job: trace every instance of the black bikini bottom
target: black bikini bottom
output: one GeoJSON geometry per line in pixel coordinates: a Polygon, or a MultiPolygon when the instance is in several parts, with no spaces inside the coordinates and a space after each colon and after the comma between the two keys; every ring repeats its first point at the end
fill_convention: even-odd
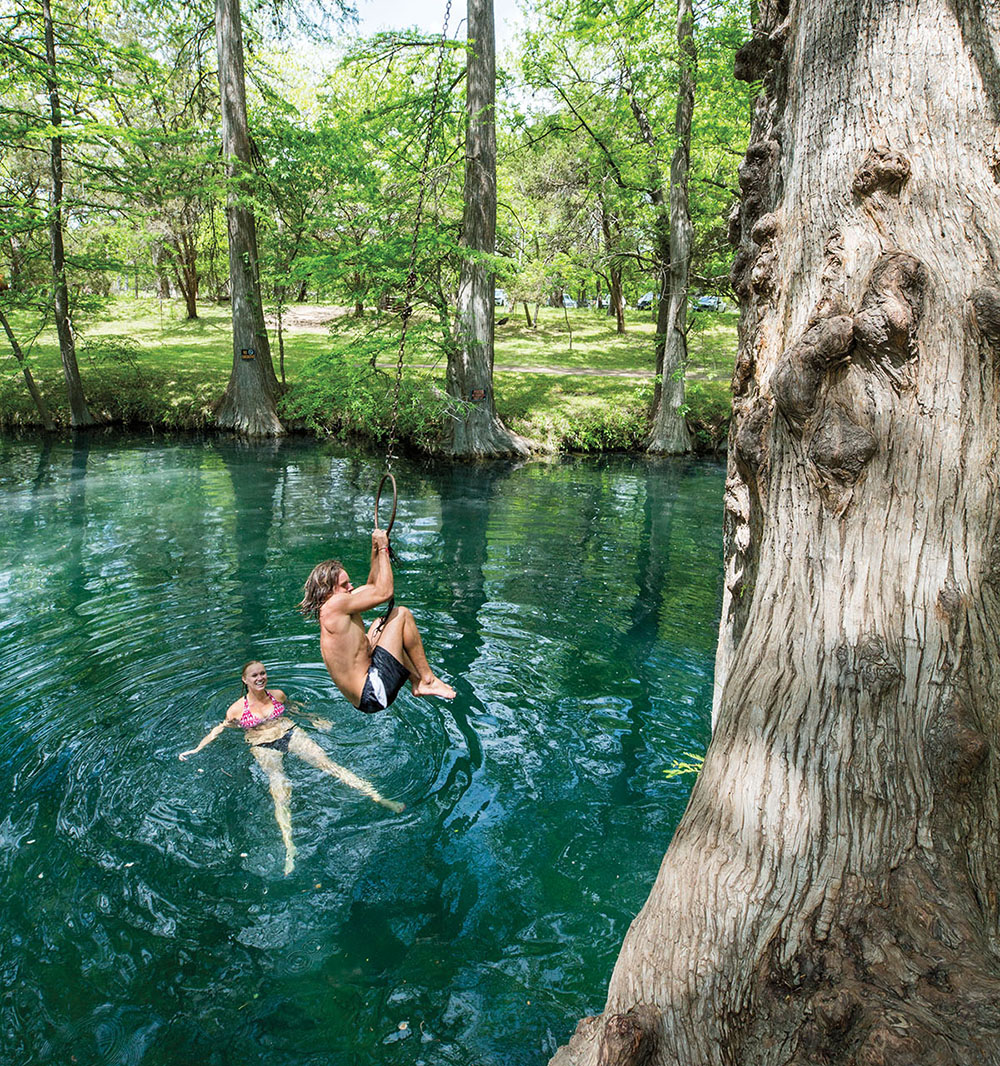
{"type": "Polygon", "coordinates": [[[255,746],[273,749],[283,753],[288,752],[291,736],[295,728],[294,726],[288,730],[281,736],[270,742],[262,743],[255,746]]]}

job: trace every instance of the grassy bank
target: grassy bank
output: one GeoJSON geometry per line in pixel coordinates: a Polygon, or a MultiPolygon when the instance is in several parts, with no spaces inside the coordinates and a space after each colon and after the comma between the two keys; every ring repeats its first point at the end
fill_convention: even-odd
{"type": "MultiPolygon", "coordinates": [[[[554,450],[593,451],[642,448],[653,385],[652,367],[655,326],[648,315],[632,311],[625,336],[616,335],[604,312],[543,309],[537,329],[527,327],[523,315],[498,309],[495,392],[499,414],[510,427],[554,450]]],[[[212,425],[212,409],[228,381],[232,358],[228,307],[201,305],[198,320],[187,320],[180,302],[118,298],[107,302],[98,313],[77,316],[78,358],[89,405],[95,416],[107,421],[172,429],[201,429],[212,425]]],[[[372,316],[356,321],[325,307],[298,305],[285,314],[283,417],[306,431],[379,439],[387,424],[395,359],[394,324],[372,316]],[[379,347],[376,370],[369,361],[379,347]]],[[[735,313],[691,315],[686,414],[702,451],[723,447],[729,412],[728,390],[735,351],[735,313]]],[[[402,433],[419,446],[432,448],[448,418],[444,395],[445,359],[431,331],[417,328],[407,349],[400,423],[402,433]]],[[[11,319],[28,354],[32,370],[60,426],[70,424],[55,329],[46,329],[32,342],[27,319],[11,319]]],[[[34,425],[39,421],[18,365],[8,350],[0,348],[0,426],[34,425]]],[[[278,371],[278,349],[271,329],[272,356],[278,371]]]]}

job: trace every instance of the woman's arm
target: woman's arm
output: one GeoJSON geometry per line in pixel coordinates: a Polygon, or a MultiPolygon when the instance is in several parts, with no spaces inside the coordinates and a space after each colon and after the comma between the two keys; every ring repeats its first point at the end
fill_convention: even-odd
{"type": "Polygon", "coordinates": [[[200,742],[196,748],[185,751],[179,754],[178,758],[183,761],[189,756],[199,752],[220,735],[229,724],[228,720],[225,720],[213,728],[200,742]]]}

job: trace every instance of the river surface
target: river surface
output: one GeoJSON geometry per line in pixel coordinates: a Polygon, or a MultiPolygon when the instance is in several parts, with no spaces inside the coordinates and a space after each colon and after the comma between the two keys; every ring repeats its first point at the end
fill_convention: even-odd
{"type": "Polygon", "coordinates": [[[359,585],[367,568],[378,460],[299,441],[255,448],[218,440],[93,438],[70,442],[0,439],[0,676],[5,687],[0,738],[0,1058],[4,1065],[237,1066],[525,1066],[544,1063],[584,1014],[599,1012],[623,933],[646,897],[692,781],[663,774],[672,762],[707,745],[720,588],[722,467],[715,463],[617,458],[471,467],[398,462],[397,596],[415,612],[432,665],[458,689],[454,703],[414,698],[407,688],[387,713],[364,717],[337,695],[320,660],[317,629],[294,609],[313,563],[336,555],[359,585]],[[252,657],[266,662],[271,685],[334,724],[328,733],[303,725],[331,757],[407,807],[393,814],[288,753],[296,868],[289,877],[266,780],[234,729],[184,763],[176,754],[195,745],[240,694],[239,670],[252,657]]]}

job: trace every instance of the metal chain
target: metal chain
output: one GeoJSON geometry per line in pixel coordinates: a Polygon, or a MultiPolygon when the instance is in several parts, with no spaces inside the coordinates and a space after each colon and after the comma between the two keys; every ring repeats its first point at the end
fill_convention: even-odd
{"type": "Polygon", "coordinates": [[[435,130],[441,82],[446,51],[447,36],[452,0],[447,0],[441,38],[441,44],[436,63],[427,136],[425,141],[418,190],[418,199],[412,236],[405,288],[404,305],[400,313],[402,322],[393,395],[392,412],[385,465],[386,471],[390,470],[397,439],[399,397],[408,324],[413,311],[412,305],[417,282],[416,263],[419,237],[428,180],[429,161],[435,130]]]}

